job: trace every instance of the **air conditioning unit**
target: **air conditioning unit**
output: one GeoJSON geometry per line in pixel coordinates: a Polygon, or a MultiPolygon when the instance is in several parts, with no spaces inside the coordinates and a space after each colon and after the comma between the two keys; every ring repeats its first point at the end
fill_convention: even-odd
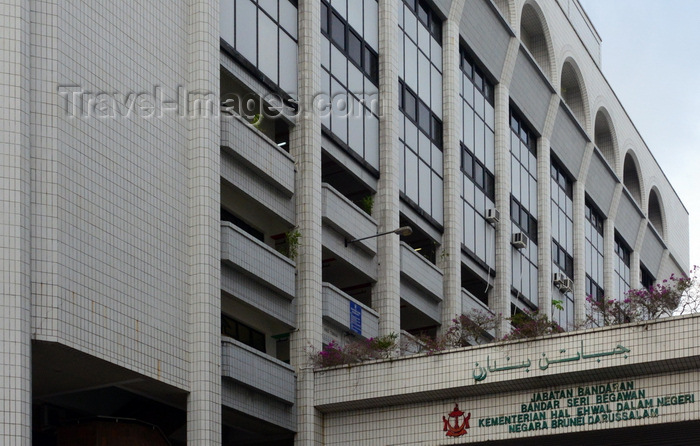
{"type": "Polygon", "coordinates": [[[490,223],[494,223],[494,224],[498,222],[500,218],[500,212],[495,208],[490,208],[486,210],[486,215],[485,219],[490,223]]]}
{"type": "Polygon", "coordinates": [[[514,247],[518,249],[522,249],[527,248],[528,244],[528,236],[521,232],[517,232],[512,234],[512,238],[511,243],[514,247]]]}
{"type": "Polygon", "coordinates": [[[554,274],[554,278],[553,282],[556,287],[563,293],[569,292],[573,290],[573,281],[564,274],[558,272],[554,274]]]}

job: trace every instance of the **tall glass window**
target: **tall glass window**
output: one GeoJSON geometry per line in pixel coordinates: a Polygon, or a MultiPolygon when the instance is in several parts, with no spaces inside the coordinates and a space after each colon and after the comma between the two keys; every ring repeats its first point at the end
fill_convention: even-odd
{"type": "Polygon", "coordinates": [[[621,237],[616,233],[615,242],[615,253],[616,255],[614,261],[615,282],[614,284],[616,293],[613,297],[619,300],[624,299],[626,294],[630,288],[630,266],[631,250],[621,237]]]}
{"type": "MultiPolygon", "coordinates": [[[[552,255],[553,271],[561,273],[570,279],[574,280],[573,249],[573,182],[571,178],[558,163],[552,160],[550,171],[550,177],[552,233],[552,255]]],[[[557,288],[555,287],[554,299],[563,301],[563,310],[555,310],[555,319],[563,327],[569,327],[573,322],[574,312],[573,295],[572,291],[565,292],[557,297],[557,288]]]]}
{"type": "Polygon", "coordinates": [[[528,236],[529,242],[526,248],[518,249],[512,248],[512,286],[516,294],[529,300],[533,305],[537,305],[537,258],[538,254],[537,225],[537,173],[536,140],[534,133],[520,115],[516,111],[511,110],[510,128],[511,132],[511,216],[513,233],[522,232],[528,236]]]}
{"type": "Polygon", "coordinates": [[[328,1],[321,0],[322,20],[322,91],[327,94],[326,101],[322,106],[322,123],[325,129],[339,145],[354,154],[375,170],[379,170],[378,72],[378,9],[377,0],[328,1]]]}
{"type": "Polygon", "coordinates": [[[494,126],[493,85],[462,48],[460,61],[461,73],[461,97],[462,130],[461,134],[462,150],[461,166],[462,170],[462,188],[461,192],[463,224],[462,242],[468,253],[492,270],[495,266],[495,228],[485,220],[486,210],[495,207],[494,149],[495,145],[494,126]]]}
{"type": "Polygon", "coordinates": [[[400,128],[400,147],[402,174],[400,181],[402,198],[412,205],[417,207],[432,220],[441,225],[443,221],[443,165],[442,142],[442,74],[441,21],[423,0],[405,0],[399,8],[399,58],[404,57],[399,62],[399,71],[400,107],[404,114],[400,128]]]}
{"type": "Polygon", "coordinates": [[[220,0],[220,28],[221,36],[230,51],[245,65],[276,85],[283,91],[293,97],[297,96],[297,9],[296,2],[291,0],[238,0],[234,1],[220,0]]]}
{"type": "Polygon", "coordinates": [[[586,245],[586,294],[597,301],[601,301],[604,297],[603,281],[604,243],[604,220],[602,216],[591,204],[587,203],[585,211],[586,215],[585,229],[586,245]]]}

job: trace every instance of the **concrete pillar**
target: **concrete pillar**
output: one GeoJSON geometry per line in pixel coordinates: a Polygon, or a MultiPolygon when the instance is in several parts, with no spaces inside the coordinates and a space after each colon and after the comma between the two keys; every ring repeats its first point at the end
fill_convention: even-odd
{"type": "Polygon", "coordinates": [[[0,26],[3,44],[0,48],[0,58],[3,62],[3,96],[10,107],[4,109],[0,120],[3,130],[0,134],[0,177],[6,186],[0,193],[0,207],[3,211],[3,222],[0,234],[0,282],[2,286],[2,313],[0,317],[0,349],[2,357],[2,377],[0,381],[0,437],[4,446],[31,445],[31,330],[30,313],[31,309],[30,272],[30,140],[30,2],[26,0],[1,0],[0,7],[5,17],[0,26]]]}
{"type": "MultiPolygon", "coordinates": [[[[401,2],[390,0],[379,0],[379,88],[380,108],[379,112],[380,174],[375,208],[380,232],[391,231],[399,226],[399,183],[400,173],[398,163],[398,122],[402,117],[398,108],[398,43],[397,39],[398,29],[398,8],[403,7],[401,2]]],[[[386,335],[400,332],[400,256],[398,236],[386,236],[377,238],[378,252],[378,281],[374,288],[372,300],[373,308],[380,313],[379,334],[386,335]]]]}
{"type": "Polygon", "coordinates": [[[543,136],[537,141],[537,163],[538,235],[538,302],[539,312],[552,319],[552,264],[551,247],[552,233],[550,173],[551,165],[551,147],[550,140],[543,136]]]}
{"type": "Polygon", "coordinates": [[[441,267],[443,272],[442,331],[448,329],[452,324],[452,320],[461,314],[461,263],[462,219],[460,190],[462,173],[460,169],[461,157],[460,140],[459,136],[461,115],[457,108],[461,105],[460,92],[459,41],[459,25],[457,21],[449,19],[443,23],[443,44],[442,49],[443,71],[443,139],[444,226],[441,267]]]}
{"type": "Polygon", "coordinates": [[[585,227],[586,223],[585,214],[585,184],[581,181],[576,181],[573,186],[573,236],[574,282],[574,322],[578,325],[582,324],[586,318],[586,292],[585,287],[586,267],[585,256],[586,248],[585,227]]]}
{"type": "MultiPolygon", "coordinates": [[[[187,403],[187,438],[190,445],[220,445],[222,436],[221,425],[221,400],[220,271],[220,198],[219,194],[220,170],[220,119],[195,112],[189,119],[188,153],[189,227],[189,333],[190,337],[189,372],[190,392],[187,403]]],[[[212,38],[219,35],[219,3],[200,0],[189,0],[188,5],[188,88],[191,104],[200,99],[211,96],[219,97],[219,52],[218,39],[212,38]]]]}
{"type": "MultiPolygon", "coordinates": [[[[510,182],[511,176],[510,134],[509,117],[509,89],[502,84],[496,84],[495,92],[495,172],[499,173],[495,177],[495,204],[500,213],[500,220],[496,225],[496,246],[495,257],[497,274],[495,278],[492,309],[496,314],[500,314],[505,318],[510,316],[511,276],[512,265],[511,264],[512,248],[510,244],[511,234],[510,199],[511,186],[510,182]]],[[[496,337],[502,337],[508,330],[508,322],[504,318],[496,329],[496,337]]]]}
{"type": "Polygon", "coordinates": [[[604,293],[606,298],[617,298],[615,288],[615,281],[614,262],[617,257],[614,251],[614,235],[615,231],[614,226],[614,220],[609,217],[604,222],[604,266],[603,271],[604,293]]]}
{"type": "Polygon", "coordinates": [[[313,108],[314,95],[321,91],[321,60],[320,3],[316,0],[300,0],[298,10],[298,51],[299,105],[300,113],[291,135],[290,149],[296,163],[295,191],[297,227],[301,235],[298,250],[296,292],[297,330],[291,335],[291,361],[297,372],[297,409],[298,431],[294,442],[298,445],[322,445],[322,416],[315,408],[313,370],[308,360],[307,347],[320,351],[322,344],[322,201],[321,176],[321,117],[313,108]]]}

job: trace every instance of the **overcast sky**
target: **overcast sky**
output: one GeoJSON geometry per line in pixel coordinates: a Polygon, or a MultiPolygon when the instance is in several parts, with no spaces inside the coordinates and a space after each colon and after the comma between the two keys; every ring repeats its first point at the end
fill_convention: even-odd
{"type": "Polygon", "coordinates": [[[700,265],[700,26],[700,0],[579,0],[602,38],[602,71],[690,213],[690,265],[700,265]]]}

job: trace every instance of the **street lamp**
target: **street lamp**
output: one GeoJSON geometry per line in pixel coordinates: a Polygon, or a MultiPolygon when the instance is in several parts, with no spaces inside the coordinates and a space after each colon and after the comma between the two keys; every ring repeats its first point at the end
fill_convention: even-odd
{"type": "Polygon", "coordinates": [[[352,243],[372,238],[374,238],[390,234],[396,234],[402,236],[408,236],[412,234],[412,228],[409,226],[404,226],[393,230],[369,236],[349,240],[345,237],[345,247],[352,243]]]}

